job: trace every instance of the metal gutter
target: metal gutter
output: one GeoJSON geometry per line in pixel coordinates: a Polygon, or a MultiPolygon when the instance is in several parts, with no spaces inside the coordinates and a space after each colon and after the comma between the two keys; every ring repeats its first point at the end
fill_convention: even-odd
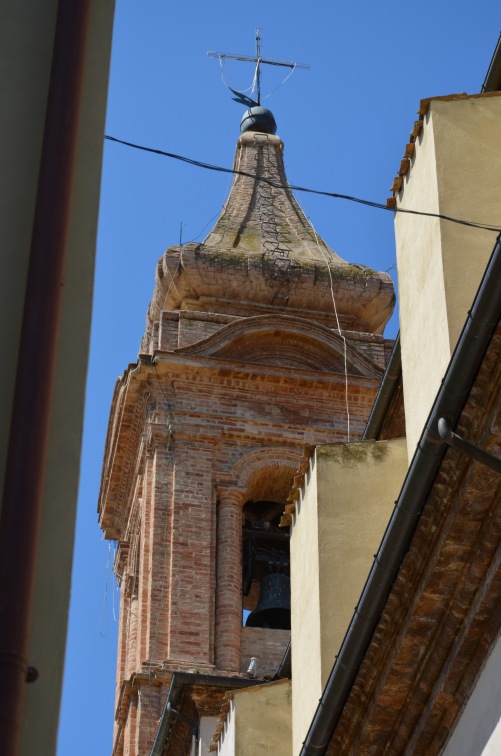
{"type": "Polygon", "coordinates": [[[376,439],[379,434],[388,409],[394,394],[398,380],[401,374],[401,361],[400,334],[398,334],[382,381],[371,411],[362,439],[362,441],[376,439]]]}
{"type": "Polygon", "coordinates": [[[497,91],[501,90],[501,33],[500,35],[495,49],[484,81],[481,90],[482,93],[487,92],[497,91]]]}
{"type": "Polygon", "coordinates": [[[501,316],[501,233],[497,238],[495,246],[474,301],[425,426],[392,515],[335,663],[328,680],[299,756],[324,754],[341,714],[403,559],[407,551],[447,447],[441,438],[438,429],[438,418],[444,417],[455,427],[494,331],[501,316]]]}
{"type": "Polygon", "coordinates": [[[173,722],[180,714],[174,709],[181,697],[182,690],[185,685],[200,685],[210,687],[218,687],[228,690],[240,689],[263,684],[263,680],[251,679],[236,677],[217,676],[195,673],[173,673],[164,708],[150,754],[150,756],[163,756],[173,722]]]}

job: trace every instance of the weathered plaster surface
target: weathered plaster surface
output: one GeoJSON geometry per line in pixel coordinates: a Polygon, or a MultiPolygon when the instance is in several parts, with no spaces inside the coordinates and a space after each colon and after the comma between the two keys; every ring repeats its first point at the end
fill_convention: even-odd
{"type": "Polygon", "coordinates": [[[294,752],[298,752],[322,692],[321,679],[320,600],[320,590],[319,527],[317,497],[317,462],[314,456],[307,474],[306,489],[297,509],[296,521],[291,536],[291,643],[294,649],[292,656],[292,675],[295,680],[301,679],[301,685],[294,684],[292,690],[293,722],[293,738],[294,752]]]}
{"type": "Polygon", "coordinates": [[[293,679],[301,678],[301,684],[293,686],[293,723],[294,753],[298,753],[350,621],[397,496],[407,468],[406,446],[404,438],[390,441],[374,441],[318,447],[316,451],[316,463],[312,467],[293,527],[291,543],[292,571],[292,619],[293,679]]]}
{"type": "MultiPolygon", "coordinates": [[[[400,315],[404,393],[409,458],[413,454],[421,431],[473,299],[496,237],[491,232],[428,217],[397,213],[395,223],[400,301],[400,315]]],[[[415,153],[398,199],[398,208],[442,214],[483,224],[493,224],[499,228],[501,221],[500,205],[501,188],[497,179],[501,165],[501,142],[500,137],[501,97],[477,97],[461,99],[432,99],[420,134],[415,143],[415,153]]]]}
{"type": "Polygon", "coordinates": [[[219,756],[261,756],[266,753],[274,756],[291,756],[292,750],[291,725],[291,683],[287,679],[252,688],[249,688],[234,692],[225,734],[221,742],[219,756]]]}

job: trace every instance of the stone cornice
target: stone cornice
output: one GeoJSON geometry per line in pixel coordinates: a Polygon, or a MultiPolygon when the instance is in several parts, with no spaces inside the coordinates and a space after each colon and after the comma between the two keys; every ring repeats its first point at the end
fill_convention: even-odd
{"type": "Polygon", "coordinates": [[[325,372],[344,372],[345,356],[349,374],[381,377],[382,370],[352,345],[344,343],[345,336],[323,326],[292,315],[261,315],[238,320],[223,326],[220,330],[195,344],[177,349],[174,353],[213,357],[263,365],[270,364],[280,365],[280,361],[289,368],[310,369],[325,372]]]}
{"type": "Polygon", "coordinates": [[[132,477],[138,468],[139,460],[138,453],[146,410],[146,401],[145,382],[149,377],[138,365],[134,365],[117,382],[112,404],[104,453],[104,458],[98,506],[99,522],[105,533],[105,537],[120,540],[125,522],[125,508],[132,486],[132,477]]]}
{"type": "MultiPolygon", "coordinates": [[[[344,372],[332,372],[292,367],[284,370],[284,366],[249,364],[243,361],[173,352],[165,352],[158,350],[153,354],[158,373],[161,377],[169,375],[174,384],[183,374],[187,380],[196,380],[197,376],[203,376],[204,381],[210,380],[211,376],[215,378],[215,383],[222,386],[227,385],[228,379],[235,379],[235,386],[247,384],[249,389],[257,379],[264,388],[267,383],[274,384],[276,392],[278,385],[289,386],[300,385],[306,388],[314,388],[315,384],[325,386],[325,384],[338,385],[345,384],[344,372]]],[[[373,375],[349,375],[349,379],[353,384],[370,387],[379,385],[382,371],[374,369],[373,375]]]]}
{"type": "Polygon", "coordinates": [[[294,275],[284,284],[275,283],[272,270],[268,271],[265,254],[262,250],[253,252],[226,251],[195,244],[189,244],[181,248],[171,248],[165,253],[161,278],[157,282],[150,308],[148,334],[152,330],[154,321],[158,323],[162,310],[179,310],[185,301],[209,297],[218,299],[222,297],[235,303],[235,314],[240,312],[242,300],[270,307],[280,305],[293,312],[294,310],[333,313],[333,295],[342,327],[351,327],[352,330],[380,334],[392,313],[395,302],[393,286],[390,276],[359,265],[344,263],[337,265],[329,257],[303,260],[294,267],[294,275]]]}

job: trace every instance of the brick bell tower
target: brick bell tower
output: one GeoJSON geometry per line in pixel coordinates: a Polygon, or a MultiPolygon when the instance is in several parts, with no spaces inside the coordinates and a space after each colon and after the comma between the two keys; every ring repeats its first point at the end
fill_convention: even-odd
{"type": "Polygon", "coordinates": [[[290,639],[286,621],[278,627],[243,626],[242,609],[255,609],[263,579],[273,571],[288,574],[288,518],[282,516],[294,480],[311,446],[360,439],[385,366],[383,329],[393,309],[394,293],[389,275],[343,261],[321,239],[305,217],[288,186],[283,167],[283,143],[275,133],[274,116],[263,108],[252,109],[244,117],[236,149],[234,182],[220,218],[203,243],[170,247],[160,260],[138,359],[117,382],[110,414],[99,503],[99,521],[106,538],[118,541],[115,571],[121,589],[114,755],[191,754],[193,733],[208,728],[221,707],[225,691],[274,677],[290,639]],[[256,672],[247,673],[251,657],[257,657],[256,672]]]}

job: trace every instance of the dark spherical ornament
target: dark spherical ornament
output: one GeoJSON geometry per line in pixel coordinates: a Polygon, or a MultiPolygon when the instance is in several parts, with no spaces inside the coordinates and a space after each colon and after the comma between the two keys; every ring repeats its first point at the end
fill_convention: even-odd
{"type": "Polygon", "coordinates": [[[277,129],[276,123],[273,115],[271,111],[261,106],[254,106],[247,110],[244,114],[241,121],[240,128],[241,133],[248,131],[255,131],[270,134],[275,134],[277,129]]]}

